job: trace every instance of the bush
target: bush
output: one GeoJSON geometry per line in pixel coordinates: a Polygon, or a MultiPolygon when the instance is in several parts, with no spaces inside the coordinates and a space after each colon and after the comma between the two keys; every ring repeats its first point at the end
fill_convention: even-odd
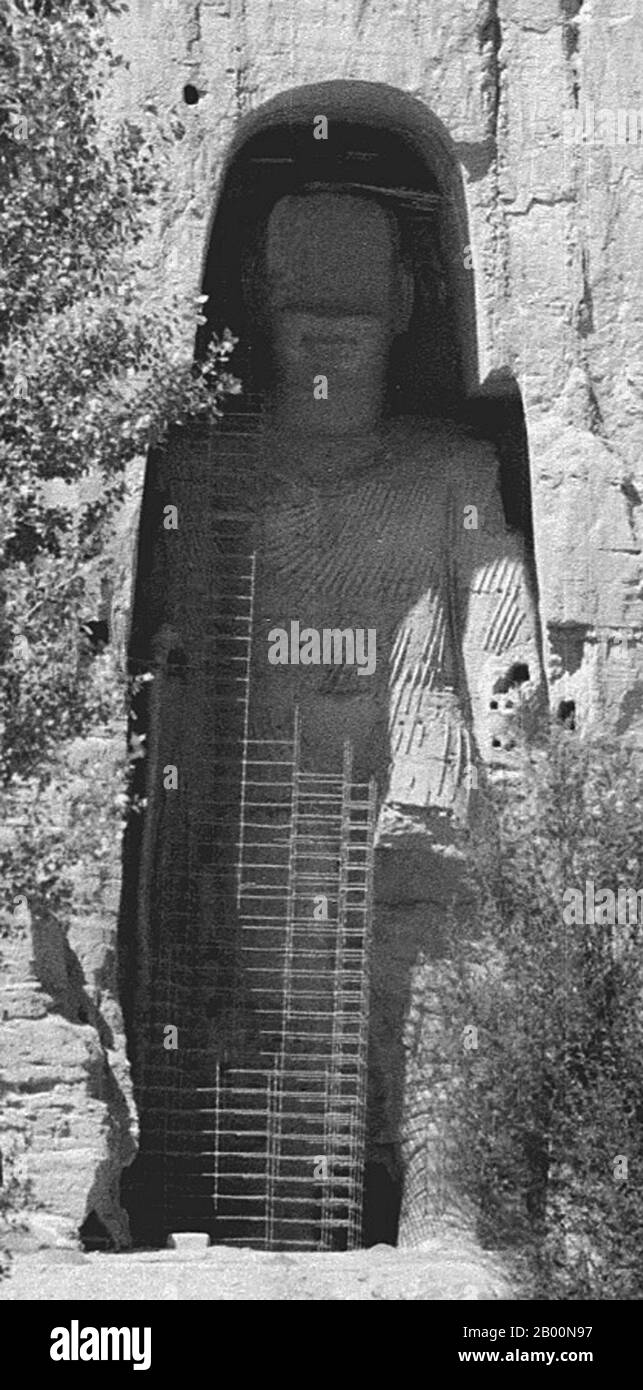
{"type": "Polygon", "coordinates": [[[453,1081],[451,1110],[452,1162],[463,1189],[476,1199],[486,1242],[528,1245],[533,1256],[537,1297],[635,1299],[643,1293],[643,980],[641,911],[625,925],[598,891],[643,888],[643,782],[629,751],[554,734],[547,755],[530,766],[522,797],[491,799],[472,847],[473,922],[453,922],[454,959],[444,978],[444,1006],[451,1023],[442,1044],[453,1081]],[[597,905],[593,914],[584,907],[587,881],[594,883],[597,905]]]}
{"type": "Polygon", "coordinates": [[[0,552],[4,574],[4,616],[0,638],[4,735],[0,776],[29,773],[51,754],[59,741],[120,710],[112,687],[98,682],[83,639],[83,620],[97,616],[88,609],[87,588],[124,494],[127,466],[163,438],[170,425],[219,419],[223,397],[239,387],[226,368],[235,341],[227,334],[212,343],[206,359],[197,369],[192,362],[193,331],[201,318],[202,302],[185,303],[169,286],[158,293],[158,269],[146,259],[145,240],[168,185],[164,155],[170,135],[158,125],[141,129],[126,121],[107,131],[100,104],[121,61],[110,45],[103,17],[122,8],[108,0],[47,0],[46,5],[4,0],[0,9],[0,55],[5,76],[0,120],[0,552]]]}

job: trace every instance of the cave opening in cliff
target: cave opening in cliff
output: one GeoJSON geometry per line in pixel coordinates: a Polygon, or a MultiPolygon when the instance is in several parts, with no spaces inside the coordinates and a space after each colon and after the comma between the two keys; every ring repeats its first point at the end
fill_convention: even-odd
{"type": "MultiPolygon", "coordinates": [[[[142,1133],[135,1165],[124,1175],[123,1198],[136,1244],[163,1245],[170,1231],[206,1230],[214,1241],[270,1249],[347,1249],[397,1240],[403,1182],[399,1125],[402,1021],[409,993],[410,950],[391,950],[390,922],[383,932],[373,920],[378,805],[388,754],[381,664],[368,713],[374,736],[365,739],[359,711],[364,684],[356,668],[319,670],[314,696],[298,684],[301,672],[271,668],[267,682],[257,656],[267,623],[298,619],[301,593],[309,593],[309,621],[319,593],[310,579],[302,536],[308,525],[310,573],[319,565],[314,518],[293,524],[292,470],[285,481],[281,512],[272,496],[262,510],[254,502],[272,468],[280,486],[291,462],[274,454],[284,437],[270,420],[277,382],[265,285],[277,205],[304,224],[310,199],[327,210],[350,246],[354,219],[387,230],[395,222],[395,252],[415,290],[407,321],[394,339],[383,385],[384,420],[465,420],[472,429],[489,426],[483,407],[471,409],[471,384],[476,375],[471,282],[461,270],[467,228],[456,180],[444,181],[445,153],[437,138],[435,162],[386,110],[351,113],[348,83],[333,115],[333,95],[327,92],[328,139],[314,139],[319,96],[294,100],[270,114],[236,145],[224,178],[204,268],[207,319],[197,339],[197,357],[205,351],[209,335],[228,327],[239,340],[231,366],[244,383],[218,429],[176,432],[147,464],[130,654],[133,689],[131,732],[142,754],[135,767],[119,944],[121,992],[142,1133]],[[387,974],[400,979],[380,997],[369,983],[387,974]],[[179,528],[173,533],[162,522],[169,502],[178,509],[179,528]],[[390,1058],[385,1039],[397,1033],[390,1058]]],[[[337,456],[337,486],[352,448],[344,433],[337,443],[311,441],[303,467],[337,456]]],[[[350,628],[351,612],[336,611],[332,624],[350,628]]]]}

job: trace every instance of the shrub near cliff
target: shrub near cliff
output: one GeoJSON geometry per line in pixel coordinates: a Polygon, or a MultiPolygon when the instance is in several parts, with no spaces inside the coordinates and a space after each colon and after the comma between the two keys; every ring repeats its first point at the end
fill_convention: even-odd
{"type": "Polygon", "coordinates": [[[629,750],[576,741],[572,734],[554,736],[548,755],[532,767],[524,797],[498,799],[475,846],[473,927],[456,923],[457,964],[444,983],[444,1011],[449,1023],[446,1047],[453,1072],[452,1123],[456,1143],[453,1155],[465,1191],[475,1195],[487,1239],[530,1249],[539,1297],[640,1299],[643,1282],[640,1251],[643,1238],[643,926],[635,913],[624,926],[597,911],[571,923],[564,914],[569,892],[593,880],[614,892],[638,888],[643,880],[643,784],[629,750]]]}
{"type": "Polygon", "coordinates": [[[96,617],[86,602],[88,571],[100,550],[123,491],[127,465],[162,437],[169,425],[192,417],[217,418],[222,397],[236,385],[224,368],[234,343],[215,341],[203,366],[196,372],[190,359],[191,326],[199,319],[200,303],[183,303],[176,294],[150,297],[153,268],[145,261],[144,236],[164,187],[163,151],[170,134],[156,126],[143,130],[126,121],[106,132],[100,100],[122,60],[111,51],[103,16],[121,7],[82,0],[50,0],[46,5],[4,0],[0,8],[0,56],[5,76],[0,108],[0,435],[0,537],[5,595],[3,634],[3,774],[30,768],[61,739],[110,714],[114,696],[109,680],[94,680],[83,619],[96,617]]]}

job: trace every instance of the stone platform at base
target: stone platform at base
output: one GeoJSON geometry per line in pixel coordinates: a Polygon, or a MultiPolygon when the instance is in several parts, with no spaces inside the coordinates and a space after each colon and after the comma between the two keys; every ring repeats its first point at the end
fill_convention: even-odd
{"type": "Polygon", "coordinates": [[[433,1242],[412,1250],[399,1250],[384,1245],[349,1253],[281,1254],[217,1246],[183,1256],[180,1250],[148,1251],[120,1254],[83,1254],[77,1251],[45,1250],[29,1255],[15,1254],[9,1278],[0,1282],[0,1300],[127,1300],[282,1301],[371,1300],[472,1301],[529,1298],[528,1290],[517,1287],[496,1257],[433,1242]]]}

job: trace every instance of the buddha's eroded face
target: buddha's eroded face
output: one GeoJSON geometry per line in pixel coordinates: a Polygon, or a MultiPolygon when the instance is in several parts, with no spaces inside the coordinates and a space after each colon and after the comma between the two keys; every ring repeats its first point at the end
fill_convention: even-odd
{"type": "Polygon", "coordinates": [[[350,433],[373,428],[381,411],[389,349],[394,335],[404,327],[408,311],[409,288],[397,256],[394,224],[383,208],[368,198],[343,194],[315,193],[281,199],[269,220],[267,251],[268,295],[273,350],[277,372],[279,412],[289,427],[308,433],[350,433]]]}

